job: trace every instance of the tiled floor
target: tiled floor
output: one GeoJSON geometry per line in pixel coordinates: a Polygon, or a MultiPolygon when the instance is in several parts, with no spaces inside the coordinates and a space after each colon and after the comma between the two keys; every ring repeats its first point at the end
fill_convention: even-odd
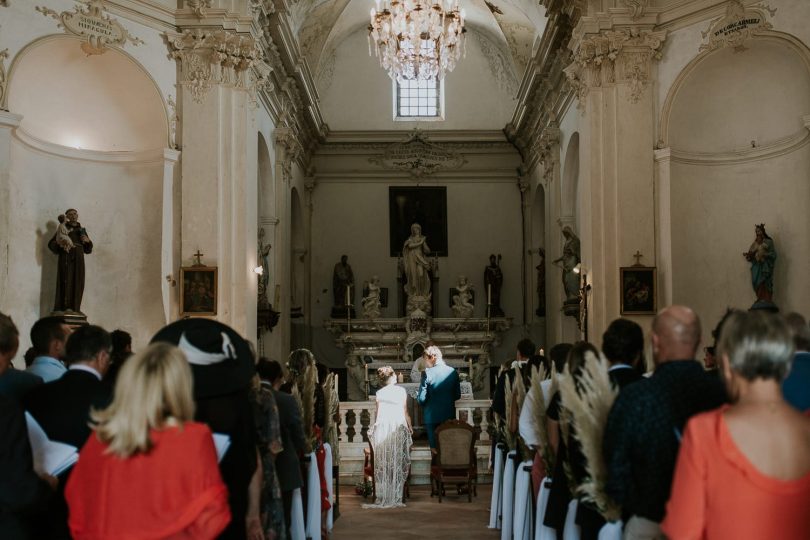
{"type": "Polygon", "coordinates": [[[383,540],[387,539],[456,540],[495,540],[500,538],[500,531],[488,529],[491,485],[478,485],[478,494],[471,503],[467,502],[467,494],[459,496],[449,490],[441,503],[430,497],[428,486],[411,486],[411,496],[405,508],[385,509],[362,509],[361,504],[371,502],[355,494],[351,486],[341,486],[341,516],[335,523],[331,540],[383,540]]]}

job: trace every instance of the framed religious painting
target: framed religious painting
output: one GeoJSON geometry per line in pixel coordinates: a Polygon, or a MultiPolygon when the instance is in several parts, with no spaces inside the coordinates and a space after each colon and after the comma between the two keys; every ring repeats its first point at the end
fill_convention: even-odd
{"type": "Polygon", "coordinates": [[[656,267],[633,266],[620,268],[620,315],[654,315],[657,311],[657,276],[656,267]]]}
{"type": "Polygon", "coordinates": [[[402,252],[404,243],[411,236],[411,226],[416,223],[421,226],[421,234],[425,236],[431,256],[448,257],[447,200],[447,190],[446,186],[408,187],[390,186],[389,191],[389,249],[391,257],[398,257],[402,252]]]}
{"type": "Polygon", "coordinates": [[[217,314],[217,282],[217,267],[199,266],[181,267],[180,272],[181,289],[180,294],[180,316],[213,316],[217,314]]]}

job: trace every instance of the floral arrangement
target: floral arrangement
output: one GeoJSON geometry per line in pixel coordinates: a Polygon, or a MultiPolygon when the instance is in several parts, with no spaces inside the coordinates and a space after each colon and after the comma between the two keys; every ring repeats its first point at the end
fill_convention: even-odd
{"type": "Polygon", "coordinates": [[[364,479],[363,481],[359,482],[355,485],[355,493],[365,498],[366,498],[372,494],[372,484],[370,480],[364,479]]]}

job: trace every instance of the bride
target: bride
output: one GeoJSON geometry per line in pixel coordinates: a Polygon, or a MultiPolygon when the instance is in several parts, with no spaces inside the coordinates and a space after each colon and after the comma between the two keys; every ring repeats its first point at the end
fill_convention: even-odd
{"type": "Polygon", "coordinates": [[[375,504],[363,505],[364,508],[386,508],[403,506],[403,492],[410,466],[410,449],[412,445],[412,431],[411,420],[407,410],[407,395],[405,389],[396,385],[397,379],[393,369],[388,365],[377,370],[377,374],[382,387],[376,393],[376,419],[369,436],[374,454],[374,474],[376,489],[376,497],[375,504]]]}

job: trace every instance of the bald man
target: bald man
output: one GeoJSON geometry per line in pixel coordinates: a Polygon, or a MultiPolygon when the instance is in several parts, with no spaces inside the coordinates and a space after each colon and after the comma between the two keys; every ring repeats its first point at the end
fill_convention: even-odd
{"type": "Polygon", "coordinates": [[[603,449],[608,471],[606,493],[623,507],[625,524],[625,540],[665,539],[658,525],[664,516],[666,503],[669,495],[682,431],[688,419],[695,414],[718,407],[726,401],[724,388],[719,378],[705,373],[701,365],[695,358],[701,337],[699,317],[686,306],[670,306],[659,313],[652,323],[651,340],[655,370],[651,377],[625,387],[616,399],[609,415],[604,438],[603,449]]]}

